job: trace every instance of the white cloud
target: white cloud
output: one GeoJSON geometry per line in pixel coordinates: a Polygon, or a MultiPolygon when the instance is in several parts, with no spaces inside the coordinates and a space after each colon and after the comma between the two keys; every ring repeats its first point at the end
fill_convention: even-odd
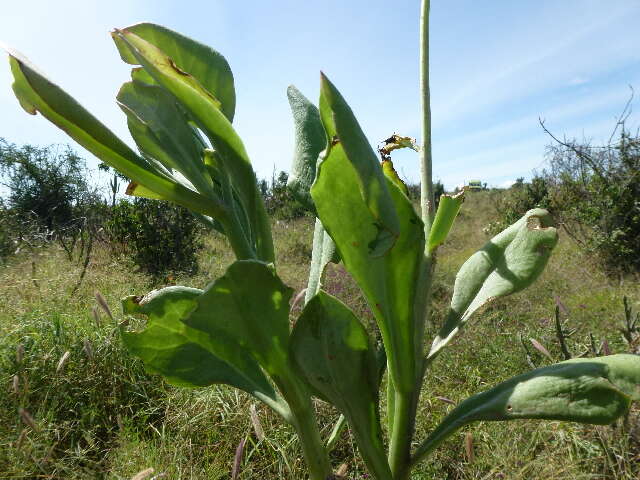
{"type": "Polygon", "coordinates": [[[572,78],[567,82],[568,87],[569,86],[579,86],[587,84],[589,81],[588,77],[582,76],[576,76],[572,78]]]}
{"type": "Polygon", "coordinates": [[[510,187],[517,182],[514,181],[516,180],[508,180],[504,181],[497,186],[500,188],[505,188],[505,189],[510,187]]]}

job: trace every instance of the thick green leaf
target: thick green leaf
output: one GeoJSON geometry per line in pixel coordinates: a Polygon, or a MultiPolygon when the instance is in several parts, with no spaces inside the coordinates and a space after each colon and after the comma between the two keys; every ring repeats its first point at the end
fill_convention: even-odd
{"type": "Polygon", "coordinates": [[[389,364],[389,370],[397,387],[411,392],[415,378],[413,305],[420,261],[423,255],[424,243],[423,225],[406,196],[385,178],[400,226],[400,233],[391,249],[383,256],[372,254],[380,232],[376,219],[365,202],[359,188],[358,174],[346,157],[340,141],[331,147],[326,157],[319,166],[317,178],[311,191],[321,221],[335,243],[345,266],[361,287],[375,316],[383,337],[389,364]]]}
{"type": "Polygon", "coordinates": [[[492,300],[518,292],[531,285],[543,271],[558,240],[557,230],[552,226],[552,219],[548,212],[542,209],[535,209],[527,212],[520,220],[491,239],[484,247],[469,258],[462,266],[456,277],[451,305],[445,323],[434,340],[428,358],[434,357],[457,333],[465,324],[474,312],[492,300]]]}
{"type": "Polygon", "coordinates": [[[69,95],[49,80],[26,60],[15,52],[10,52],[10,62],[14,80],[13,89],[21,104],[29,114],[35,114],[39,112],[50,121],[63,130],[78,143],[100,159],[136,182],[165,199],[170,200],[198,212],[215,216],[222,216],[226,213],[219,210],[219,206],[180,184],[160,170],[154,164],[140,157],[121,141],[106,127],[81,106],[69,95]]]}
{"type": "Polygon", "coordinates": [[[202,194],[211,195],[212,191],[212,182],[206,170],[203,160],[203,149],[187,119],[177,105],[173,97],[160,87],[135,81],[125,83],[120,89],[117,98],[119,104],[129,119],[130,130],[140,149],[153,157],[155,152],[144,149],[148,138],[162,149],[165,154],[154,157],[166,167],[181,172],[202,194]],[[143,123],[149,130],[143,138],[138,123],[143,123]]]}
{"type": "Polygon", "coordinates": [[[315,206],[310,194],[310,189],[315,179],[319,154],[325,149],[327,141],[324,129],[322,125],[318,108],[312,103],[294,86],[289,86],[287,92],[289,102],[293,115],[295,130],[295,146],[294,159],[288,181],[288,186],[293,195],[311,212],[315,212],[315,206]]]}
{"type": "Polygon", "coordinates": [[[250,393],[282,413],[286,413],[285,404],[277,396],[273,388],[252,356],[232,339],[217,332],[215,336],[185,325],[185,319],[198,305],[198,299],[204,294],[201,290],[184,287],[170,287],[154,291],[143,297],[128,297],[123,300],[123,309],[125,314],[140,314],[148,317],[147,325],[143,331],[135,333],[123,331],[122,336],[125,344],[132,353],[142,359],[147,370],[152,373],[160,374],[170,383],[181,386],[200,387],[218,383],[228,384],[250,393]]]}
{"type": "Polygon", "coordinates": [[[320,290],[308,303],[296,323],[291,338],[291,349],[292,355],[302,375],[313,390],[318,392],[344,413],[349,422],[363,456],[377,478],[391,478],[388,464],[386,463],[378,410],[378,368],[375,351],[371,344],[367,333],[350,309],[334,297],[320,290]]]}
{"type": "Polygon", "coordinates": [[[335,146],[339,144],[344,154],[344,158],[354,170],[356,183],[352,186],[359,190],[364,202],[374,220],[374,224],[377,229],[377,234],[374,240],[370,242],[372,249],[370,254],[378,256],[383,255],[392,247],[400,232],[400,223],[394,207],[394,203],[390,195],[387,181],[377,157],[360,127],[351,109],[337,89],[323,73],[321,80],[320,113],[322,122],[326,133],[327,143],[326,157],[330,155],[335,146]]]}
{"type": "Polygon", "coordinates": [[[225,160],[225,165],[229,170],[229,177],[250,221],[251,229],[250,243],[254,245],[257,257],[261,260],[273,262],[274,254],[269,221],[262,199],[257,187],[256,179],[243,143],[227,118],[220,109],[220,102],[189,72],[179,68],[171,57],[161,49],[127,29],[114,31],[113,37],[121,50],[126,47],[132,57],[136,59],[136,63],[142,65],[158,84],[171,93],[207,136],[216,150],[225,160]]]}
{"type": "MultiPolygon", "coordinates": [[[[288,188],[292,193],[309,211],[316,213],[315,205],[311,196],[310,190],[316,176],[316,169],[320,154],[325,148],[327,144],[327,138],[320,117],[319,109],[314,105],[297,89],[293,86],[289,86],[287,93],[294,120],[295,132],[295,148],[294,159],[288,181],[288,188]]],[[[305,299],[305,304],[319,291],[324,270],[329,262],[339,263],[339,259],[334,242],[324,229],[320,220],[316,218],[309,278],[305,299]]]]}
{"type": "MultiPolygon", "coordinates": [[[[207,46],[181,34],[162,26],[150,23],[139,23],[123,29],[136,35],[159,48],[171,59],[180,70],[187,72],[191,75],[209,92],[221,103],[220,108],[229,121],[233,120],[236,100],[233,75],[226,59],[218,52],[207,46]]],[[[134,65],[138,65],[138,61],[131,51],[115,36],[117,47],[123,60],[127,63],[134,65]]]]}
{"type": "Polygon", "coordinates": [[[464,200],[464,190],[456,195],[451,196],[445,194],[441,196],[438,208],[429,236],[428,247],[430,252],[435,251],[437,247],[445,242],[448,235],[464,200]]]}
{"type": "Polygon", "coordinates": [[[191,327],[207,333],[213,338],[221,334],[229,338],[253,356],[269,374],[276,376],[289,371],[288,357],[289,339],[289,302],[292,292],[277,276],[272,266],[258,261],[244,260],[233,263],[225,274],[208,287],[197,300],[197,306],[185,321],[191,327]]]}
{"type": "Polygon", "coordinates": [[[517,419],[538,419],[561,420],[603,425],[611,423],[627,411],[632,400],[640,400],[640,355],[619,354],[606,357],[574,359],[537,369],[504,382],[489,390],[466,399],[450,412],[444,420],[418,449],[414,457],[414,463],[430,452],[459,428],[474,421],[499,421],[517,419]]]}

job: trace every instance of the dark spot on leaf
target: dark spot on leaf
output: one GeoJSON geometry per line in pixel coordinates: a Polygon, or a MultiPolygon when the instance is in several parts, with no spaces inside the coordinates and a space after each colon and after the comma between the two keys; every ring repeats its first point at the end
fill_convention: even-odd
{"type": "Polygon", "coordinates": [[[340,143],[340,141],[337,135],[334,135],[331,141],[331,146],[333,146],[339,143],[340,143]]]}
{"type": "Polygon", "coordinates": [[[133,193],[139,184],[136,182],[130,182],[127,187],[125,193],[127,195],[133,195],[133,193]]]}
{"type": "Polygon", "coordinates": [[[190,74],[186,72],[179,68],[171,58],[168,58],[168,61],[170,65],[175,71],[181,75],[188,76],[190,76],[190,74]]]}

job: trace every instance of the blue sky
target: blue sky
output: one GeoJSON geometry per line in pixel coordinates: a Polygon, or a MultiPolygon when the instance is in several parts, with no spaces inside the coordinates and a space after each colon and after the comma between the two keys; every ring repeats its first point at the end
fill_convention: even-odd
{"type": "MultiPolygon", "coordinates": [[[[319,70],[324,71],[343,93],[374,146],[394,132],[415,137],[419,136],[418,41],[419,0],[379,1],[326,1],[136,0],[57,0],[2,1],[0,40],[18,49],[120,136],[130,142],[124,117],[113,101],[120,84],[128,79],[128,67],[120,61],[107,31],[141,21],[161,23],[212,46],[226,56],[234,72],[238,100],[235,125],[244,140],[259,177],[270,177],[272,170],[288,170],[293,149],[292,125],[285,89],[292,82],[313,101],[318,97],[319,70]]],[[[434,173],[449,189],[473,177],[500,186],[543,167],[545,146],[550,141],[538,124],[538,117],[546,118],[547,126],[559,135],[605,141],[630,94],[629,84],[640,90],[640,4],[637,0],[459,1],[432,0],[431,59],[434,173]]],[[[11,93],[8,63],[0,67],[0,136],[14,143],[44,144],[67,142],[65,135],[43,119],[26,116],[11,93]]],[[[394,157],[400,174],[413,181],[418,178],[418,156],[405,151],[394,157]]],[[[92,167],[98,162],[86,153],[92,167]]]]}

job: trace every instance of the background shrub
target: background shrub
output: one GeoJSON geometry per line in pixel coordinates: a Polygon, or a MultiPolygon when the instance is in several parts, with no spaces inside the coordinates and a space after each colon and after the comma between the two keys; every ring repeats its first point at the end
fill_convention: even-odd
{"type": "Polygon", "coordinates": [[[260,190],[264,199],[265,205],[268,213],[275,218],[281,220],[290,220],[306,216],[308,213],[306,209],[291,193],[287,187],[288,173],[281,170],[277,177],[274,172],[270,183],[264,179],[259,182],[260,190]]]}
{"type": "Polygon", "coordinates": [[[26,145],[19,147],[0,138],[0,170],[3,186],[8,189],[7,205],[16,215],[24,217],[34,216],[42,228],[50,232],[68,228],[76,223],[76,219],[85,215],[90,206],[100,201],[97,190],[88,183],[85,161],[68,147],[37,147],[26,145]]]}
{"type": "Polygon", "coordinates": [[[137,198],[132,201],[121,199],[112,209],[106,228],[111,242],[130,255],[140,270],[155,276],[170,273],[184,272],[193,275],[198,271],[197,252],[203,247],[201,235],[203,228],[194,216],[184,208],[161,201],[137,198]]]}
{"type": "Polygon", "coordinates": [[[620,271],[625,272],[640,271],[640,181],[640,136],[630,134],[622,124],[622,129],[617,141],[603,146],[593,146],[584,141],[559,141],[547,147],[548,168],[533,178],[530,183],[517,182],[505,194],[498,197],[495,204],[500,216],[499,220],[489,225],[487,233],[496,233],[512,223],[529,209],[539,207],[548,209],[569,236],[587,251],[596,254],[609,272],[620,271]]]}

